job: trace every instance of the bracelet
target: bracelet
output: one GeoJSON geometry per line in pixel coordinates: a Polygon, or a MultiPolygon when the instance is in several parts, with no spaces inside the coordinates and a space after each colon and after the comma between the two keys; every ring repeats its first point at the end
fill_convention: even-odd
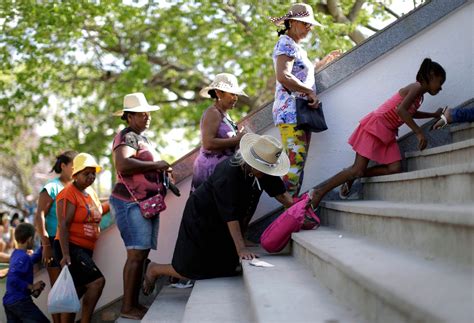
{"type": "Polygon", "coordinates": [[[47,246],[51,246],[51,244],[42,244],[43,247],[47,246]]]}

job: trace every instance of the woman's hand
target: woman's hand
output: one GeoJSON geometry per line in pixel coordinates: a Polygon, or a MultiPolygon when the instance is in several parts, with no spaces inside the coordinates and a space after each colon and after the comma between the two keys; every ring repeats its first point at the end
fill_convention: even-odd
{"type": "Polygon", "coordinates": [[[160,171],[164,171],[168,170],[169,167],[170,169],[170,164],[167,162],[162,160],[160,161],[155,162],[156,169],[160,171]]]}
{"type": "Polygon", "coordinates": [[[51,245],[43,245],[42,254],[42,259],[43,263],[47,266],[50,264],[53,259],[53,250],[51,245]]]}
{"type": "Polygon", "coordinates": [[[427,144],[427,140],[423,132],[422,131],[418,133],[417,132],[416,136],[418,140],[418,146],[419,150],[424,150],[426,148],[427,144]]]}
{"type": "Polygon", "coordinates": [[[60,263],[61,267],[61,268],[67,265],[70,265],[71,264],[71,260],[69,255],[63,255],[63,258],[62,258],[60,263]]]}
{"type": "Polygon", "coordinates": [[[250,251],[249,249],[245,248],[241,248],[238,253],[239,254],[239,258],[243,260],[251,260],[258,257],[258,255],[257,254],[250,251]]]}
{"type": "Polygon", "coordinates": [[[307,93],[308,102],[308,106],[312,108],[317,108],[319,103],[319,100],[316,94],[312,91],[309,93],[307,93]]]}

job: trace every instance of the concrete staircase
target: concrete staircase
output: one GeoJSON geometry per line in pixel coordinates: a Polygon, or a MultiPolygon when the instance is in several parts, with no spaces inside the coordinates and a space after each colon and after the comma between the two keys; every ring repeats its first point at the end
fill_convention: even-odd
{"type": "MultiPolygon", "coordinates": [[[[236,277],[198,281],[185,305],[182,298],[179,313],[170,315],[161,310],[151,310],[142,322],[270,322],[474,322],[474,124],[450,126],[451,143],[426,150],[406,153],[406,173],[363,179],[363,200],[322,202],[321,218],[324,226],[317,230],[305,231],[293,234],[291,252],[273,255],[260,251],[262,259],[276,266],[269,268],[253,267],[247,262],[242,263],[243,275],[236,277]]],[[[165,301],[158,298],[155,304],[165,301]]]]}

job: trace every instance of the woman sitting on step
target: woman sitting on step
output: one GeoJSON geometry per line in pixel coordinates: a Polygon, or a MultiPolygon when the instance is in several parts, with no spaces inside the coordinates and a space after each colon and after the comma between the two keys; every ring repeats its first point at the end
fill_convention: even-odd
{"type": "Polygon", "coordinates": [[[253,259],[256,255],[246,247],[243,237],[243,233],[254,213],[263,190],[287,207],[293,202],[280,177],[286,174],[289,168],[289,160],[280,142],[274,137],[249,133],[244,135],[240,142],[240,150],[232,157],[218,164],[213,174],[191,194],[186,204],[173,257],[172,264],[163,264],[149,263],[146,273],[143,288],[145,294],[150,294],[154,287],[155,280],[161,275],[166,275],[182,279],[203,279],[236,275],[239,264],[239,259],[253,259]]]}

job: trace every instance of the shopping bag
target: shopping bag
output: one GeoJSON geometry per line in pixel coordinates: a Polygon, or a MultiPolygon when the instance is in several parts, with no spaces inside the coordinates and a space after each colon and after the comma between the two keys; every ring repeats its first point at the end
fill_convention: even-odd
{"type": "Polygon", "coordinates": [[[286,246],[290,239],[293,232],[297,232],[303,229],[308,230],[319,226],[319,218],[311,208],[309,204],[310,197],[306,192],[301,198],[297,199],[293,205],[279,216],[275,221],[271,223],[263,233],[260,239],[261,247],[270,253],[279,252],[286,246]]]}
{"type": "Polygon", "coordinates": [[[76,313],[80,311],[81,306],[74,284],[72,277],[69,271],[68,266],[64,266],[61,271],[48,296],[48,300],[47,305],[48,309],[48,313],[52,314],[59,313],[76,313]]]}

